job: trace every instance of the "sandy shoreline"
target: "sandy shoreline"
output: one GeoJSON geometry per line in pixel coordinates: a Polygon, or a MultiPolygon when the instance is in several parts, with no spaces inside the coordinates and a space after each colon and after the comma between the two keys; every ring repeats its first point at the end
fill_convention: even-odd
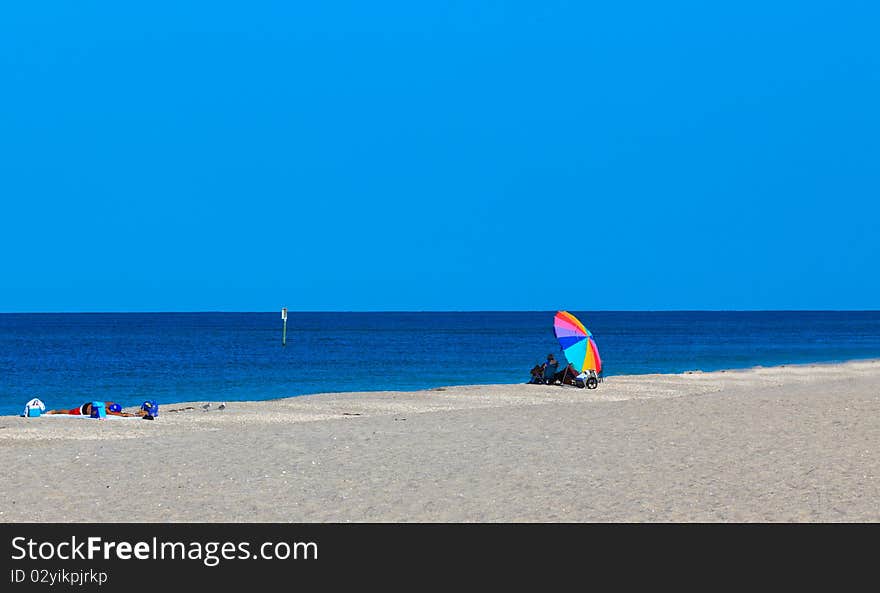
{"type": "Polygon", "coordinates": [[[719,372],[610,377],[596,390],[518,384],[450,387],[418,392],[374,392],[314,395],[262,402],[229,402],[226,410],[201,410],[201,402],[163,405],[156,421],[0,418],[0,459],[4,468],[0,521],[308,522],[680,521],[879,521],[880,510],[880,361],[857,361],[839,364],[790,366],[719,372]]]}

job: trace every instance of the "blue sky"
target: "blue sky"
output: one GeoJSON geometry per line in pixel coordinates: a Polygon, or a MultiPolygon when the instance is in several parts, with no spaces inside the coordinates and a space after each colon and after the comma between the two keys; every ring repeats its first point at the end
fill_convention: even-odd
{"type": "Polygon", "coordinates": [[[880,38],[876,33],[880,10],[868,2],[528,2],[196,2],[41,2],[7,3],[0,10],[0,70],[3,82],[0,125],[0,311],[68,311],[267,310],[357,310],[880,309],[880,38]]]}

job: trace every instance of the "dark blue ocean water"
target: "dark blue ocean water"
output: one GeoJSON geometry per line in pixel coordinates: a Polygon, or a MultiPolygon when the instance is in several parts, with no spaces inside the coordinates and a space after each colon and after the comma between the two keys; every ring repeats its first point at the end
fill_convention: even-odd
{"type": "MultiPolygon", "coordinates": [[[[320,392],[425,388],[458,384],[514,383],[527,381],[529,369],[559,348],[552,331],[553,312],[427,313],[290,313],[287,347],[281,348],[281,315],[274,313],[41,314],[0,314],[0,414],[18,414],[27,400],[37,395],[51,408],[72,407],[96,398],[135,406],[148,397],[163,403],[201,399],[220,400],[266,399],[320,392]]],[[[582,313],[573,311],[594,334],[608,375],[715,369],[880,357],[880,312],[610,312],[582,313]]]]}

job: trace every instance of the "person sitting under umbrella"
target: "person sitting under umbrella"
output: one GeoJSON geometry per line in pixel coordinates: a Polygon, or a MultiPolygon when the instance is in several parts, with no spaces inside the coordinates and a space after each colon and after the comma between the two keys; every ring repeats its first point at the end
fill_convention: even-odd
{"type": "Polygon", "coordinates": [[[575,385],[575,379],[580,373],[575,368],[572,363],[569,363],[563,370],[556,373],[554,377],[554,381],[558,381],[564,384],[575,385]]]}
{"type": "Polygon", "coordinates": [[[532,378],[531,383],[554,383],[558,374],[559,363],[552,353],[548,354],[546,362],[535,366],[530,372],[532,378]]]}
{"type": "Polygon", "coordinates": [[[547,382],[554,382],[558,374],[559,363],[552,353],[548,354],[547,361],[542,366],[542,372],[543,370],[542,378],[547,382]]]}

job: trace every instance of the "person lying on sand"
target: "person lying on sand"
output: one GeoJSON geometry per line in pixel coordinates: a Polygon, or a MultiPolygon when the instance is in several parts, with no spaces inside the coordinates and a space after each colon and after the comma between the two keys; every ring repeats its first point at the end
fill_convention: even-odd
{"type": "MultiPolygon", "coordinates": [[[[113,402],[105,402],[106,414],[110,415],[126,417],[143,417],[149,414],[143,408],[133,413],[123,412],[120,404],[113,402]]],[[[91,416],[92,411],[92,402],[86,402],[79,407],[68,410],[48,410],[45,414],[61,414],[91,416]]]]}

